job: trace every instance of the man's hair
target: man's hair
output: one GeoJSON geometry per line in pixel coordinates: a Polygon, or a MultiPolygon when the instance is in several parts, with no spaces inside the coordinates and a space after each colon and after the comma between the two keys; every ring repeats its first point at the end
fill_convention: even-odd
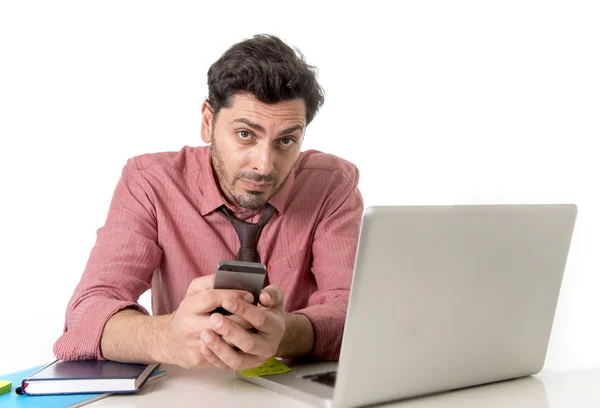
{"type": "Polygon", "coordinates": [[[307,64],[301,52],[293,49],[276,36],[270,35],[257,35],[251,38],[235,44],[224,53],[208,70],[208,102],[213,107],[215,117],[220,109],[230,107],[233,96],[239,93],[249,93],[262,102],[270,104],[298,98],[304,99],[306,107],[306,118],[307,124],[311,122],[324,102],[324,91],[317,81],[316,76],[316,68],[307,64]]]}

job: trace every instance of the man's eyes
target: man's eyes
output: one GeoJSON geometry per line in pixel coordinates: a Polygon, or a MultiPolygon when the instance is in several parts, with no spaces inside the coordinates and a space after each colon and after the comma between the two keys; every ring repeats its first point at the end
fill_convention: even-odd
{"type": "MultiPolygon", "coordinates": [[[[288,149],[292,147],[296,143],[296,139],[293,137],[284,137],[279,139],[278,139],[277,143],[283,148],[288,149]]],[[[255,135],[251,131],[245,130],[240,130],[235,133],[242,141],[249,141],[253,139],[255,135]]]]}
{"type": "Polygon", "coordinates": [[[286,137],[280,139],[280,144],[285,147],[290,147],[294,145],[295,141],[296,140],[294,138],[286,137]]]}
{"type": "Polygon", "coordinates": [[[242,131],[238,131],[237,133],[240,138],[244,140],[248,140],[252,138],[252,133],[246,130],[240,130],[242,131]]]}

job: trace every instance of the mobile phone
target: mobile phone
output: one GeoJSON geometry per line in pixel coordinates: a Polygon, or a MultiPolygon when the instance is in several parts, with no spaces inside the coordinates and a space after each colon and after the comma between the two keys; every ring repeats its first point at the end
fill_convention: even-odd
{"type": "MultiPolygon", "coordinates": [[[[240,261],[234,261],[227,260],[219,262],[217,268],[214,283],[214,289],[230,289],[243,290],[252,293],[254,297],[253,304],[257,306],[260,293],[263,288],[266,273],[266,269],[265,265],[261,263],[240,261]]],[[[220,306],[211,313],[218,312],[224,315],[229,315],[231,314],[220,306]]]]}

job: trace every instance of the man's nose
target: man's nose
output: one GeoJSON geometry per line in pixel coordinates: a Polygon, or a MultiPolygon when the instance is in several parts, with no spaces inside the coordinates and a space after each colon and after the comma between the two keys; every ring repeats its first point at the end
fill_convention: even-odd
{"type": "Polygon", "coordinates": [[[259,146],[256,146],[254,155],[253,159],[253,163],[254,171],[261,175],[265,176],[270,175],[274,168],[273,162],[274,156],[270,146],[266,143],[264,143],[259,146]]]}

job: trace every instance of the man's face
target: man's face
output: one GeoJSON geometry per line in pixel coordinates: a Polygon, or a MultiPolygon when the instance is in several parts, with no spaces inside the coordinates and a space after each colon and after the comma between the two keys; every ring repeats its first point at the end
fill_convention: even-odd
{"type": "Polygon", "coordinates": [[[207,143],[211,143],[211,153],[212,163],[222,191],[229,202],[243,208],[254,210],[262,208],[284,183],[299,155],[306,124],[306,110],[303,98],[266,105],[248,94],[238,94],[233,97],[231,107],[221,109],[215,119],[212,113],[212,108],[206,102],[203,106],[202,139],[207,143]]]}

